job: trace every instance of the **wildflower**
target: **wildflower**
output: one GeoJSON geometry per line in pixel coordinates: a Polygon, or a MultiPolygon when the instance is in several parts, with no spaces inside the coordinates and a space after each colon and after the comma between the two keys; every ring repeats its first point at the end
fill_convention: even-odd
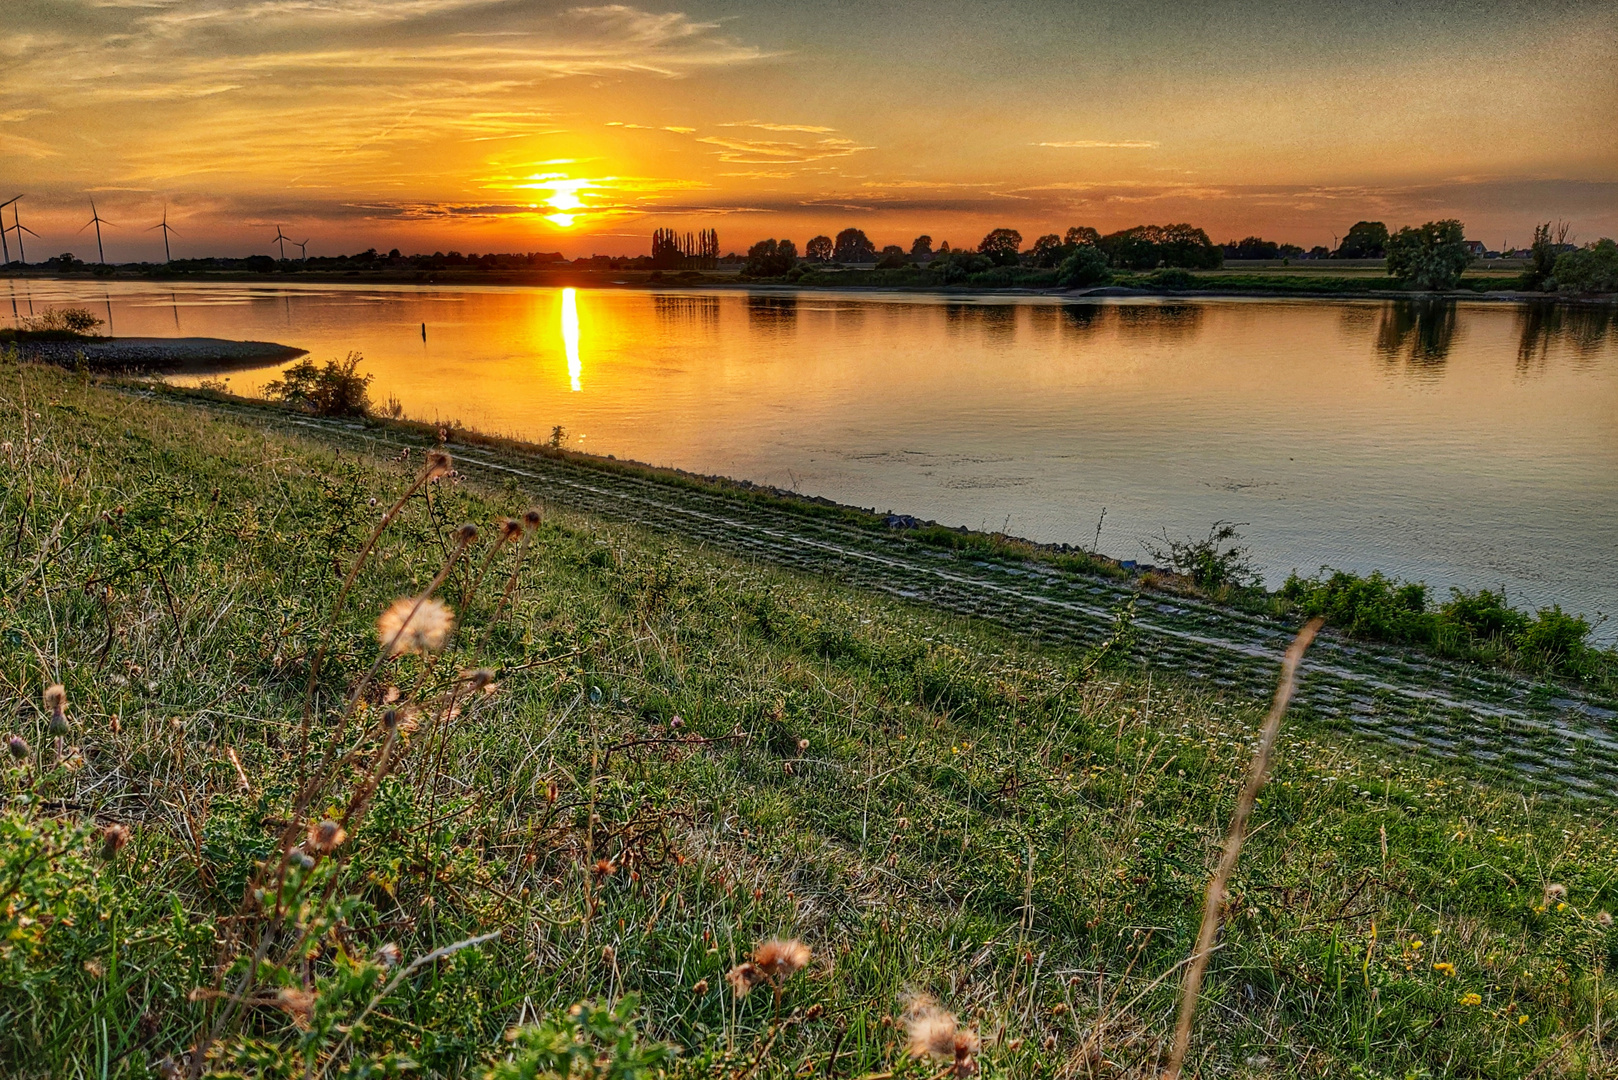
{"type": "Polygon", "coordinates": [[[812,1021],[821,1018],[824,1014],[825,1010],[823,1005],[819,1003],[815,1003],[809,1007],[805,1014],[806,1019],[812,1021]]]}
{"type": "Polygon", "coordinates": [[[101,979],[105,974],[105,970],[103,965],[98,961],[92,959],[84,962],[83,968],[93,979],[101,979]]]}
{"type": "Polygon", "coordinates": [[[473,523],[465,523],[457,529],[456,536],[458,541],[463,544],[469,544],[475,541],[478,536],[478,529],[473,523]]]}
{"type": "Polygon", "coordinates": [[[523,524],[516,519],[506,518],[501,521],[501,537],[503,542],[508,542],[517,539],[523,533],[523,524]]]}
{"type": "Polygon", "coordinates": [[[490,687],[494,681],[496,673],[492,668],[479,668],[462,674],[469,685],[470,689],[474,692],[490,687]]]}
{"type": "Polygon", "coordinates": [[[523,524],[527,529],[532,530],[538,527],[542,520],[541,512],[537,509],[530,509],[523,514],[523,524]]]}
{"type": "Polygon", "coordinates": [[[1608,911],[1600,911],[1595,918],[1596,922],[1604,929],[1613,927],[1614,917],[1608,911]]]}
{"type": "Polygon", "coordinates": [[[670,719],[670,729],[677,730],[684,726],[684,721],[677,713],[670,719]]]}
{"type": "Polygon", "coordinates": [[[378,619],[378,636],[384,648],[391,655],[435,653],[442,650],[454,623],[453,613],[444,604],[429,598],[407,598],[395,600],[378,619]]]}
{"type": "Polygon", "coordinates": [[[101,835],[102,844],[101,849],[101,857],[106,860],[112,860],[127,843],[131,835],[130,831],[127,826],[113,822],[103,829],[101,835]]]}
{"type": "Polygon", "coordinates": [[[29,745],[21,736],[13,735],[7,741],[7,749],[12,758],[19,760],[26,758],[30,751],[29,745]]]}
{"type": "Polygon", "coordinates": [[[1456,977],[1456,968],[1452,963],[1446,962],[1433,963],[1433,969],[1442,973],[1450,977],[1456,977]]]}
{"type": "Polygon", "coordinates": [[[450,455],[442,450],[435,449],[427,452],[426,459],[426,470],[425,475],[428,480],[434,480],[449,474],[452,467],[452,461],[450,455]]]}
{"type": "Polygon", "coordinates": [[[1564,885],[1557,883],[1550,883],[1544,889],[1544,902],[1547,906],[1566,900],[1567,890],[1564,885]]]}
{"type": "Polygon", "coordinates": [[[617,866],[611,860],[603,858],[597,861],[594,868],[595,876],[602,877],[610,876],[616,872],[617,866]]]}
{"type": "Polygon", "coordinates": [[[705,995],[709,989],[709,985],[706,979],[700,979],[692,987],[692,993],[698,996],[705,995]]]}
{"type": "Polygon", "coordinates": [[[797,748],[800,753],[806,752],[809,748],[810,744],[809,740],[805,738],[800,738],[797,743],[797,748]]]}
{"type": "Polygon", "coordinates": [[[753,961],[770,980],[779,983],[785,981],[808,963],[811,958],[811,950],[799,940],[772,939],[759,945],[753,955],[753,961]]]}
{"type": "Polygon", "coordinates": [[[977,1033],[961,1028],[954,1014],[942,1009],[931,999],[924,996],[913,999],[906,1008],[905,1022],[910,1041],[908,1051],[912,1057],[921,1058],[925,1057],[942,1062],[953,1062],[953,1071],[957,1078],[972,1075],[977,1069],[975,1058],[981,1047],[981,1041],[977,1033]]]}
{"type": "Polygon", "coordinates": [[[1461,997],[1460,1004],[1464,1006],[1475,1006],[1481,1004],[1482,996],[1475,992],[1469,992],[1461,997]]]}
{"type": "Polygon", "coordinates": [[[325,819],[309,828],[307,847],[317,855],[330,854],[345,842],[347,838],[346,830],[334,820],[325,819]]]}
{"type": "Polygon", "coordinates": [[[616,961],[616,953],[614,947],[610,945],[604,945],[602,949],[602,958],[604,962],[610,964],[616,961]]]}
{"type": "Polygon", "coordinates": [[[379,947],[375,955],[375,961],[384,968],[390,970],[398,965],[401,957],[400,947],[395,943],[389,942],[379,947]]]}
{"type": "Polygon", "coordinates": [[[299,988],[282,988],[275,996],[273,1004],[287,1013],[298,1027],[307,1028],[313,1012],[316,997],[313,992],[299,988]]]}

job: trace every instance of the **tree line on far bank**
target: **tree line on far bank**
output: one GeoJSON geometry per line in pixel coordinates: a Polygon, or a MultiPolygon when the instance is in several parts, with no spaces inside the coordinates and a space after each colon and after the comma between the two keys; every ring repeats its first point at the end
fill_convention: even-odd
{"type": "MultiPolygon", "coordinates": [[[[1082,225],[1040,236],[1025,250],[1021,233],[1011,228],[994,228],[973,248],[953,248],[945,241],[935,250],[930,235],[917,236],[908,250],[893,244],[878,250],[862,229],[846,228],[833,237],[819,235],[809,240],[801,257],[793,240],[770,238],[750,247],[744,272],[751,277],[799,279],[817,269],[872,264],[877,271],[908,271],[944,284],[1093,286],[1111,282],[1116,272],[1150,273],[1149,283],[1179,289],[1193,285],[1191,271],[1219,269],[1227,258],[1267,258],[1282,253],[1282,246],[1253,237],[1216,246],[1203,229],[1185,224],[1143,225],[1106,234],[1082,225]]],[[[1346,259],[1383,258],[1388,274],[1403,286],[1424,290],[1452,290],[1476,256],[1460,220],[1446,219],[1389,231],[1383,222],[1360,221],[1350,228],[1335,253],[1319,247],[1310,256],[1346,259]]],[[[1580,248],[1566,242],[1566,225],[1555,230],[1547,223],[1536,228],[1528,269],[1518,285],[1531,291],[1618,292],[1618,245],[1608,238],[1580,248]]]]}

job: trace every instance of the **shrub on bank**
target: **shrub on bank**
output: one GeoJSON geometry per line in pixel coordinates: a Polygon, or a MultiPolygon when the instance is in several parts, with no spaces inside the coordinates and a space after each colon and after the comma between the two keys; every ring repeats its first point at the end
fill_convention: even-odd
{"type": "Polygon", "coordinates": [[[264,390],[266,397],[300,407],[317,415],[328,416],[365,416],[370,410],[368,387],[373,378],[371,374],[359,375],[357,369],[363,358],[359,352],[351,350],[343,360],[330,360],[320,368],[307,358],[285,370],[282,378],[266,385],[264,390]]]}
{"type": "Polygon", "coordinates": [[[1309,579],[1292,573],[1276,596],[1303,614],[1324,616],[1330,625],[1355,637],[1423,646],[1444,655],[1479,660],[1500,660],[1532,670],[1572,676],[1587,674],[1595,654],[1587,640],[1592,627],[1588,620],[1563,612],[1557,604],[1531,615],[1510,606],[1502,592],[1452,589],[1450,601],[1431,607],[1425,584],[1398,581],[1375,571],[1367,577],[1323,567],[1321,574],[1309,579]]]}

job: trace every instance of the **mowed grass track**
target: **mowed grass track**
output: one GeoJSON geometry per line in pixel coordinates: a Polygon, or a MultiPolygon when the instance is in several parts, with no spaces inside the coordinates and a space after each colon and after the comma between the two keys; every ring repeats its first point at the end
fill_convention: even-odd
{"type": "MultiPolygon", "coordinates": [[[[483,664],[497,669],[496,689],[460,711],[434,761],[414,743],[352,843],[340,882],[354,906],[308,960],[308,978],[391,941],[409,958],[486,933],[500,938],[414,972],[342,1049],[277,1008],[252,1008],[217,1065],[302,1076],[307,1055],[336,1073],[394,1051],[432,1074],[476,1076],[507,1051],[501,1032],[578,1000],[639,992],[646,1033],[682,1047],[674,1076],[933,1075],[935,1065],[907,1063],[894,1021],[905,993],[929,992],[984,1034],[986,1076],[1152,1075],[1172,1021],[1178,972],[1195,936],[1201,893],[1240,786],[1285,627],[1235,620],[1245,636],[1204,634],[1214,616],[1176,600],[1137,619],[1150,669],[1102,654],[1114,594],[1018,565],[972,564],[887,537],[778,509],[687,485],[452,444],[462,476],[411,500],[354,587],[322,681],[316,731],[376,655],[375,614],[428,582],[462,520],[482,525],[484,539],[442,589],[461,623],[444,657],[388,661],[382,677],[405,686],[483,664]],[[817,957],[783,994],[780,1015],[802,1018],[771,1037],[771,996],[730,997],[721,977],[759,938],[799,935],[817,957]],[[493,522],[539,497],[547,513],[497,617],[511,550],[477,581],[493,522]],[[978,590],[1027,604],[1004,613],[960,606],[978,590]]],[[[4,771],[8,844],[0,860],[0,1071],[21,1075],[142,1076],[195,1042],[229,923],[292,798],[306,663],[355,548],[421,463],[385,442],[411,433],[295,425],[264,411],[146,398],[52,369],[0,367],[5,560],[0,560],[0,662],[9,726],[35,753],[4,771]],[[31,865],[16,857],[39,831],[86,820],[127,823],[134,837],[109,863],[51,848],[31,865]],[[58,678],[68,687],[71,728],[56,751],[39,689],[58,678]]],[[[1618,862],[1606,807],[1543,800],[1535,791],[1334,733],[1322,720],[1290,724],[1232,890],[1193,1049],[1200,1075],[1599,1075],[1610,1061],[1612,938],[1599,913],[1613,904],[1618,862]]],[[[1342,645],[1309,661],[1354,672],[1376,654],[1342,645]]],[[[1467,698],[1530,714],[1507,692],[1467,698]]],[[[1441,675],[1421,675],[1423,692],[1457,694],[1441,675]]]]}

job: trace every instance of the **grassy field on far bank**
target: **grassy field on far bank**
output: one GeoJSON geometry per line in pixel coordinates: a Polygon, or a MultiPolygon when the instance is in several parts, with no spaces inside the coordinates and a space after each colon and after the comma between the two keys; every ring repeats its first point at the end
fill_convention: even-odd
{"type": "MultiPolygon", "coordinates": [[[[171,401],[144,400],[55,368],[1,366],[0,675],[11,704],[1,735],[27,744],[5,760],[0,881],[0,1072],[19,1075],[154,1076],[211,1030],[209,1070],[263,1076],[425,1074],[477,1077],[564,1027],[573,1002],[636,996],[640,1044],[674,1043],[670,1076],[938,1076],[940,1066],[905,1056],[904,1001],[926,993],[983,1038],[983,1076],[1152,1076],[1172,1024],[1178,971],[1193,942],[1202,892],[1250,756],[1262,703],[1212,684],[1113,664],[1113,648],[1050,648],[815,577],[793,575],[587,516],[553,513],[496,551],[501,519],[529,509],[515,490],[445,475],[411,494],[353,584],[318,680],[309,763],[300,770],[304,688],[344,574],[384,511],[421,475],[423,459],[335,455],[322,444],[171,401]],[[241,901],[295,813],[298,788],[329,748],[336,763],[309,816],[339,818],[363,796],[335,850],[289,878],[300,899],[276,922],[241,901]],[[457,618],[443,654],[378,659],[376,617],[397,598],[418,595],[449,564],[437,593],[457,618]],[[781,988],[736,999],[723,977],[761,938],[799,936],[815,957],[781,988]],[[40,693],[59,680],[68,701],[58,724],[40,693]],[[252,982],[240,978],[256,944],[264,960],[252,982]]],[[[1287,733],[1234,883],[1192,1055],[1201,1076],[1600,1076],[1612,1066],[1611,920],[1618,866],[1607,809],[1548,806],[1521,792],[1294,725],[1287,733]]]]}

